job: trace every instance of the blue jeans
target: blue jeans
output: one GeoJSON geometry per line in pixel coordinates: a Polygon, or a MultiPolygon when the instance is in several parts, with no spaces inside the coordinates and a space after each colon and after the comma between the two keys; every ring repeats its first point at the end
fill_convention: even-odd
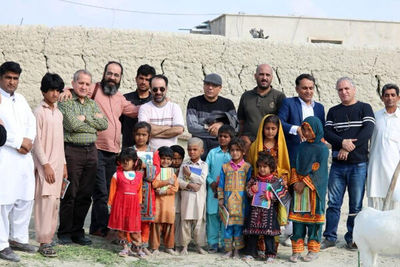
{"type": "Polygon", "coordinates": [[[323,235],[329,241],[337,241],[337,230],[340,217],[340,213],[344,195],[347,185],[349,198],[349,214],[347,220],[347,232],[345,236],[346,243],[353,242],[352,236],[355,216],[361,211],[363,198],[365,189],[365,184],[367,172],[367,162],[353,164],[333,162],[330,171],[328,185],[328,208],[326,212],[326,226],[323,235]]]}

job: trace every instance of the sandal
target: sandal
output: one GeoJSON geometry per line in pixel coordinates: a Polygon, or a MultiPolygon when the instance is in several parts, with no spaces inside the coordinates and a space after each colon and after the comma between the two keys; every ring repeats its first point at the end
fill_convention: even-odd
{"type": "Polygon", "coordinates": [[[293,253],[291,257],[289,259],[290,262],[297,263],[301,255],[300,253],[293,253]]]}
{"type": "Polygon", "coordinates": [[[44,244],[39,247],[39,252],[42,256],[47,257],[56,257],[57,255],[56,251],[54,249],[51,244],[44,244]]]}
{"type": "Polygon", "coordinates": [[[123,250],[118,253],[118,255],[122,257],[126,257],[130,256],[132,252],[131,252],[129,248],[124,248],[123,250]]]}
{"type": "Polygon", "coordinates": [[[308,252],[308,254],[307,255],[303,257],[303,261],[306,262],[310,262],[318,258],[318,253],[314,252],[308,252]]]}

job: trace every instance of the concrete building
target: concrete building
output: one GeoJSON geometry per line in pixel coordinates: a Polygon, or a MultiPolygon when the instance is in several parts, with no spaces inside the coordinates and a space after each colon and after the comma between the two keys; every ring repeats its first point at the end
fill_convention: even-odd
{"type": "Polygon", "coordinates": [[[277,42],[282,42],[290,44],[324,43],[341,45],[347,47],[390,47],[395,48],[400,47],[400,22],[380,21],[355,20],[307,17],[277,16],[251,15],[243,14],[223,14],[209,22],[211,33],[215,35],[222,35],[231,38],[253,38],[253,34],[257,38],[266,38],[270,41],[277,42]],[[254,32],[251,35],[250,31],[254,32]]]}

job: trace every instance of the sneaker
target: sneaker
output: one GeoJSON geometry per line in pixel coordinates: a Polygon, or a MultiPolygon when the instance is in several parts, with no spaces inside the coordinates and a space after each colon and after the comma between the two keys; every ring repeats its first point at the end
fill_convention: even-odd
{"type": "Polygon", "coordinates": [[[332,248],[336,246],[336,241],[332,241],[325,239],[321,242],[320,249],[320,250],[324,250],[330,248],[332,248]]]}
{"type": "Polygon", "coordinates": [[[27,243],[21,243],[11,240],[10,239],[9,244],[12,249],[21,251],[31,253],[35,253],[37,252],[37,248],[36,247],[31,245],[27,243]]]}
{"type": "Polygon", "coordinates": [[[307,255],[303,257],[303,261],[306,262],[310,262],[318,258],[318,253],[314,252],[308,252],[308,254],[307,255]]]}
{"type": "Polygon", "coordinates": [[[18,262],[20,261],[20,257],[16,254],[14,252],[10,247],[8,247],[0,251],[0,258],[6,260],[12,261],[14,262],[18,262]]]}
{"type": "Polygon", "coordinates": [[[354,251],[358,250],[358,249],[357,245],[353,242],[347,242],[346,246],[344,247],[349,250],[354,251]]]}

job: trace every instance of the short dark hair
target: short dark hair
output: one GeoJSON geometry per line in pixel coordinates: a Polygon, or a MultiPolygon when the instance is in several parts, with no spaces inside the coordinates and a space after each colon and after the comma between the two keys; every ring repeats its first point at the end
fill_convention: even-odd
{"type": "Polygon", "coordinates": [[[151,79],[150,82],[150,86],[151,84],[154,79],[163,79],[165,82],[166,86],[168,86],[168,78],[165,76],[161,74],[156,74],[158,75],[154,75],[151,79]]]}
{"type": "Polygon", "coordinates": [[[185,156],[185,152],[184,148],[179,145],[174,145],[170,147],[171,149],[174,153],[178,153],[182,158],[183,160],[185,156]]]}
{"type": "Polygon", "coordinates": [[[386,90],[395,89],[397,97],[398,95],[399,97],[399,88],[396,84],[392,84],[388,83],[390,84],[385,84],[383,87],[381,93],[383,97],[386,90]]]}
{"type": "Polygon", "coordinates": [[[121,70],[121,78],[123,74],[123,67],[121,63],[116,61],[109,61],[105,66],[103,74],[103,78],[105,76],[108,66],[112,64],[116,64],[116,65],[120,66],[121,70]]]}
{"type": "Polygon", "coordinates": [[[15,62],[11,61],[6,61],[8,62],[4,62],[0,67],[0,76],[3,76],[6,72],[10,72],[18,74],[18,75],[21,74],[22,70],[19,64],[15,62]]]}
{"type": "Polygon", "coordinates": [[[221,126],[218,131],[218,135],[222,134],[220,133],[225,133],[230,134],[228,135],[232,138],[235,137],[236,133],[234,128],[232,126],[225,124],[221,126]]]}
{"type": "Polygon", "coordinates": [[[145,65],[142,65],[138,68],[136,77],[138,77],[140,75],[146,76],[149,75],[153,76],[156,75],[156,71],[155,71],[154,67],[151,66],[147,64],[143,64],[145,65]]]}
{"type": "Polygon", "coordinates": [[[230,142],[228,146],[229,151],[233,145],[235,145],[239,147],[244,153],[245,151],[245,145],[246,147],[244,140],[241,139],[237,137],[234,137],[230,142]]]}
{"type": "Polygon", "coordinates": [[[302,74],[298,76],[295,81],[296,86],[298,86],[299,85],[301,80],[306,79],[307,79],[311,81],[315,84],[315,78],[310,74],[302,74]]]}
{"type": "Polygon", "coordinates": [[[46,93],[51,90],[56,90],[60,92],[62,92],[65,85],[63,80],[58,74],[52,73],[46,73],[43,77],[41,81],[41,85],[40,90],[44,93],[46,93]]]}
{"type": "Polygon", "coordinates": [[[173,156],[173,151],[170,147],[166,146],[161,146],[163,147],[158,148],[158,150],[160,158],[163,157],[170,157],[172,160],[173,156]]]}
{"type": "Polygon", "coordinates": [[[118,165],[119,164],[127,160],[132,160],[136,163],[135,164],[133,168],[135,171],[141,169],[142,163],[142,161],[138,158],[136,150],[131,147],[127,147],[129,148],[123,148],[119,155],[118,155],[116,159],[118,165]]]}
{"type": "Polygon", "coordinates": [[[257,168],[261,164],[267,165],[270,169],[271,173],[275,171],[277,167],[276,161],[275,161],[274,157],[269,154],[268,155],[265,151],[261,151],[259,152],[258,153],[258,157],[256,162],[257,168]]]}

